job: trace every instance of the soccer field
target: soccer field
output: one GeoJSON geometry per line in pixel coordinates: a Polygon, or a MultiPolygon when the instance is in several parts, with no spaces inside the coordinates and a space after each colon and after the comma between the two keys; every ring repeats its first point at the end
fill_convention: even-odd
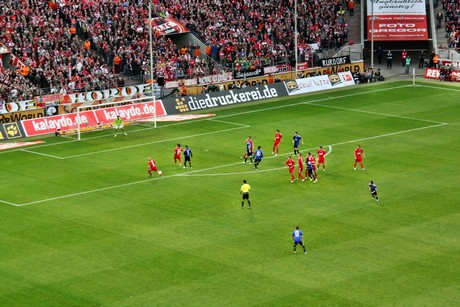
{"type": "Polygon", "coordinates": [[[460,195],[458,175],[460,171],[460,88],[440,83],[423,83],[413,86],[407,81],[381,83],[212,110],[216,116],[180,122],[159,122],[156,129],[149,123],[127,126],[128,136],[113,137],[113,131],[107,130],[83,134],[81,142],[72,137],[47,137],[44,144],[0,151],[0,165],[2,172],[2,192],[0,196],[0,303],[4,306],[357,306],[384,305],[417,306],[457,306],[460,299],[460,195]],[[292,184],[284,162],[293,152],[292,137],[297,130],[306,143],[299,148],[304,158],[309,150],[315,154],[321,144],[327,151],[325,172],[319,171],[318,183],[297,181],[292,184]],[[241,158],[248,135],[265,153],[257,172],[250,163],[243,164],[241,158]],[[173,164],[173,151],[177,143],[193,149],[192,169],[173,164]],[[293,254],[291,234],[297,224],[303,232],[308,252],[305,256],[300,248],[293,254]],[[244,178],[251,186],[252,209],[241,209],[240,187],[244,178]],[[353,152],[358,144],[364,149],[366,171],[353,170],[353,152]],[[164,176],[147,177],[147,156],[153,157],[164,176]],[[278,128],[283,135],[279,156],[272,155],[273,136],[278,128]],[[378,187],[380,202],[376,203],[370,195],[368,185],[371,179],[378,187]]]}

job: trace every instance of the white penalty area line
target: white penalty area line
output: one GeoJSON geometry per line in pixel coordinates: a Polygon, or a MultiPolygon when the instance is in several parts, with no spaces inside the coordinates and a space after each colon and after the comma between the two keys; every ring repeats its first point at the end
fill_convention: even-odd
{"type": "Polygon", "coordinates": [[[261,170],[257,169],[250,170],[252,171],[236,172],[222,173],[206,174],[186,173],[177,175],[177,176],[194,177],[206,177],[221,176],[238,175],[247,174],[251,174],[269,172],[286,169],[286,167],[278,167],[280,168],[263,169],[261,170]]]}
{"type": "MultiPolygon", "coordinates": [[[[58,200],[78,196],[125,187],[144,183],[156,180],[162,180],[175,177],[188,176],[221,176],[238,175],[252,173],[261,173],[285,169],[285,167],[237,172],[218,174],[197,174],[195,173],[209,171],[232,166],[241,165],[241,161],[233,163],[215,166],[203,169],[195,170],[185,173],[181,173],[163,177],[153,178],[107,187],[79,192],[55,197],[35,201],[19,204],[17,204],[1,200],[0,202],[3,203],[18,207],[58,200]]],[[[379,135],[357,139],[327,145],[330,150],[328,153],[332,152],[332,147],[356,142],[385,137],[421,130],[433,128],[446,125],[447,124],[441,123],[442,124],[433,125],[400,131],[379,135]]],[[[292,152],[280,154],[279,156],[287,156],[292,154],[292,152]]],[[[276,158],[278,156],[270,156],[265,158],[263,160],[276,158]]],[[[306,149],[307,151],[317,149],[315,148],[309,148],[311,149],[306,149]]]]}
{"type": "MultiPolygon", "coordinates": [[[[106,191],[114,189],[121,188],[134,185],[141,184],[157,180],[163,180],[175,177],[186,176],[193,176],[193,173],[207,171],[215,169],[227,167],[242,164],[240,163],[230,163],[232,164],[221,165],[199,170],[195,170],[187,173],[181,173],[167,176],[152,178],[113,186],[102,188],[84,191],[65,195],[53,197],[45,199],[24,203],[20,204],[16,204],[5,201],[0,201],[1,202],[12,205],[18,207],[47,202],[52,201],[84,195],[97,192],[106,191]]],[[[251,172],[257,172],[255,169],[251,172]]],[[[233,173],[236,174],[242,174],[240,173],[233,173]]],[[[227,173],[228,176],[231,173],[227,173]]]]}
{"type": "MultiPolygon", "coordinates": [[[[189,124],[198,122],[199,121],[214,121],[228,124],[233,125],[239,127],[234,129],[247,128],[251,126],[243,124],[228,121],[218,120],[214,118],[201,118],[191,121],[177,122],[157,127],[147,126],[143,124],[137,123],[135,124],[139,126],[147,127],[148,128],[131,130],[128,132],[132,133],[149,130],[166,128],[174,126],[189,124]]],[[[80,141],[65,134],[63,137],[69,140],[65,142],[44,144],[39,145],[35,146],[30,146],[27,152],[33,154],[47,156],[51,158],[61,159],[66,159],[75,157],[76,156],[65,157],[61,157],[50,155],[44,154],[36,151],[30,150],[33,149],[52,146],[56,146],[64,144],[76,142],[80,142],[80,141]]],[[[103,135],[88,137],[82,140],[81,141],[103,138],[112,137],[112,133],[103,135]]],[[[0,154],[8,153],[16,151],[27,151],[20,148],[6,151],[0,151],[0,154]]],[[[137,145],[140,146],[147,145],[162,142],[161,140],[157,142],[147,143],[137,145]]],[[[203,134],[189,136],[176,138],[176,139],[180,139],[190,137],[205,135],[203,134]]],[[[209,133],[215,133],[224,132],[228,130],[222,130],[220,131],[214,131],[209,133]]],[[[128,146],[129,147],[120,147],[113,150],[121,149],[132,148],[128,146]]],[[[93,152],[96,153],[105,152],[104,150],[99,152],[93,152]]],[[[89,153],[84,155],[90,155],[94,153],[89,153]]],[[[165,141],[172,141],[170,140],[162,140],[165,141]]]]}
{"type": "Polygon", "coordinates": [[[185,139],[196,137],[213,134],[231,131],[251,127],[249,126],[243,125],[245,126],[240,126],[233,128],[225,129],[216,131],[212,131],[203,133],[196,134],[185,136],[178,137],[156,141],[139,144],[133,145],[114,148],[105,150],[97,151],[81,154],[62,157],[61,159],[71,159],[85,156],[103,153],[122,150],[123,149],[128,149],[145,146],[155,144],[185,139]]]}
{"type": "MultiPolygon", "coordinates": [[[[325,98],[315,99],[308,101],[304,101],[295,103],[279,105],[272,107],[248,111],[225,115],[220,116],[217,118],[222,118],[243,115],[260,112],[273,110],[290,107],[302,105],[310,105],[324,107],[329,108],[333,108],[353,112],[358,112],[377,115],[382,116],[398,118],[432,123],[441,124],[442,122],[433,121],[433,120],[415,118],[393,114],[375,112],[357,109],[346,108],[327,105],[317,104],[315,103],[320,102],[329,101],[331,100],[349,97],[358,96],[376,93],[378,92],[389,91],[396,89],[414,87],[408,84],[389,88],[377,89],[370,90],[347,94],[335,96],[330,96],[325,98]]],[[[443,91],[444,88],[440,87],[432,87],[443,91]]],[[[312,93],[312,95],[319,95],[325,93],[312,93]]]]}
{"type": "Polygon", "coordinates": [[[18,207],[21,206],[21,205],[14,203],[2,200],[0,200],[0,203],[8,204],[9,205],[18,207]]]}
{"type": "Polygon", "coordinates": [[[64,158],[57,156],[46,154],[30,150],[26,149],[19,149],[19,151],[21,151],[29,153],[43,156],[55,159],[58,159],[63,160],[64,158]]]}
{"type": "Polygon", "coordinates": [[[328,145],[329,151],[324,155],[327,156],[332,152],[332,146],[330,145],[328,145]]]}
{"type": "MultiPolygon", "coordinates": [[[[291,107],[301,105],[315,105],[314,102],[319,102],[348,97],[370,94],[378,92],[387,91],[400,88],[411,87],[413,85],[402,85],[399,86],[388,88],[367,90],[354,93],[336,96],[331,96],[306,102],[304,101],[295,103],[279,105],[272,107],[224,115],[218,116],[219,120],[217,118],[203,118],[190,121],[179,122],[157,127],[150,127],[143,129],[138,129],[130,131],[130,133],[154,129],[167,128],[172,126],[188,124],[206,120],[209,121],[217,121],[235,125],[239,125],[242,127],[250,127],[241,124],[230,122],[220,120],[220,118],[223,118],[248,114],[279,109],[282,108],[291,107]]],[[[435,123],[440,123],[434,121],[400,116],[392,114],[388,114],[375,112],[371,113],[376,115],[377,115],[416,120],[435,123]]],[[[31,147],[32,149],[51,146],[55,146],[68,143],[68,142],[61,143],[45,144],[31,147]]],[[[418,85],[420,86],[442,90],[451,90],[456,91],[458,90],[449,88],[424,85],[418,85]]],[[[88,140],[102,138],[111,137],[111,133],[110,135],[102,135],[85,138],[88,140]]],[[[370,113],[372,112],[354,109],[341,108],[343,110],[353,111],[365,113],[370,113]]],[[[81,155],[65,157],[60,157],[48,155],[51,158],[55,157],[57,159],[66,159],[80,156],[81,155]]],[[[34,154],[40,154],[40,153],[29,149],[27,152],[34,154]]],[[[325,107],[334,108],[333,106],[322,105],[318,104],[317,106],[321,106],[325,107]]],[[[79,142],[75,139],[70,139],[69,142],[79,142]]],[[[148,145],[154,143],[147,143],[145,144],[141,144],[138,146],[148,145]]],[[[4,152],[0,151],[0,154],[10,152],[12,151],[6,151],[4,152]]],[[[119,149],[125,149],[131,147],[120,147],[119,149]]],[[[93,154],[92,152],[87,154],[82,154],[81,156],[93,154]]],[[[311,93],[314,95],[323,94],[321,93],[311,93]]],[[[93,152],[96,153],[102,153],[107,151],[93,152]]],[[[48,156],[45,154],[41,154],[42,156],[48,156]]],[[[118,150],[117,149],[109,150],[108,151],[118,150]]],[[[340,107],[334,107],[340,109],[340,107]]]]}
{"type": "Polygon", "coordinates": [[[30,150],[21,150],[30,153],[40,155],[61,160],[70,159],[86,156],[115,151],[126,149],[130,149],[144,146],[177,140],[202,136],[206,135],[219,133],[236,130],[245,128],[249,128],[251,126],[242,124],[223,121],[218,121],[220,122],[237,126],[238,127],[214,131],[197,134],[168,139],[161,140],[150,142],[133,145],[120,147],[109,149],[97,151],[88,152],[88,153],[74,155],[61,157],[45,154],[38,152],[30,150]]]}
{"type": "Polygon", "coordinates": [[[327,108],[336,109],[346,111],[355,112],[374,115],[404,119],[410,120],[419,121],[430,123],[441,124],[447,125],[448,124],[444,122],[440,122],[426,119],[422,119],[404,116],[390,114],[386,113],[376,112],[364,110],[356,109],[352,109],[334,106],[320,104],[309,102],[305,102],[305,104],[315,106],[327,108]]]}

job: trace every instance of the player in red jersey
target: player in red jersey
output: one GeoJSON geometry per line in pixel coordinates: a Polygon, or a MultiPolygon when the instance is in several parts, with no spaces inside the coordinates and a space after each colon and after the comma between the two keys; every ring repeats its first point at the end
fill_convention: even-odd
{"type": "Polygon", "coordinates": [[[161,171],[159,171],[155,163],[150,156],[149,158],[148,156],[148,170],[147,170],[151,178],[152,174],[152,171],[154,171],[158,173],[161,178],[163,176],[161,171]]]}
{"type": "Polygon", "coordinates": [[[299,151],[298,158],[298,171],[297,178],[298,180],[301,179],[303,183],[305,180],[305,178],[302,173],[303,173],[303,159],[301,154],[299,151]]]}
{"type": "Polygon", "coordinates": [[[279,152],[279,148],[281,141],[282,137],[282,133],[281,135],[280,130],[276,130],[276,132],[274,138],[274,143],[273,147],[272,154],[276,154],[274,155],[277,156],[279,152]]]}
{"type": "Polygon", "coordinates": [[[357,163],[360,163],[360,165],[363,171],[365,170],[363,162],[363,158],[365,158],[364,152],[360,145],[357,145],[357,147],[354,151],[354,155],[355,159],[354,164],[354,170],[356,170],[356,167],[357,163]]]}
{"type": "Polygon", "coordinates": [[[179,161],[179,166],[183,165],[182,164],[181,156],[182,150],[181,145],[179,144],[177,144],[176,148],[174,150],[174,163],[176,164],[177,161],[179,161]]]}
{"type": "Polygon", "coordinates": [[[292,160],[291,156],[289,156],[287,162],[286,160],[285,164],[288,168],[289,172],[291,176],[291,182],[292,184],[295,180],[294,172],[295,170],[295,162],[296,161],[292,160]]]}
{"type": "Polygon", "coordinates": [[[325,157],[327,153],[326,152],[323,148],[324,147],[320,146],[317,152],[318,160],[318,170],[320,166],[322,163],[322,170],[325,171],[325,157]]]}

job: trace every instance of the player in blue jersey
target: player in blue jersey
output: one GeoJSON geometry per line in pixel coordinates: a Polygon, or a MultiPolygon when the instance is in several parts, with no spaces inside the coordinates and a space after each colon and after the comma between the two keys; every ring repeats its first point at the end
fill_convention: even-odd
{"type": "Polygon", "coordinates": [[[315,183],[317,182],[316,174],[315,171],[315,167],[310,161],[306,160],[307,168],[306,175],[309,179],[315,183]]]}
{"type": "Polygon", "coordinates": [[[373,181],[371,180],[369,183],[369,188],[371,195],[376,201],[377,202],[379,202],[379,198],[377,192],[377,188],[373,181]]]}
{"type": "Polygon", "coordinates": [[[189,145],[185,145],[185,149],[183,153],[184,157],[184,168],[186,168],[187,161],[189,163],[189,167],[192,168],[191,159],[192,155],[193,157],[192,150],[187,146],[189,145]]]}
{"type": "Polygon", "coordinates": [[[246,141],[245,150],[244,156],[243,154],[242,159],[243,157],[244,161],[243,163],[246,163],[248,158],[250,159],[250,163],[254,162],[253,161],[253,142],[251,137],[250,135],[246,141]]]}
{"type": "Polygon", "coordinates": [[[294,145],[294,155],[296,156],[299,152],[298,148],[299,149],[300,144],[304,144],[304,142],[303,138],[299,135],[297,131],[295,131],[294,135],[292,140],[294,145]]]}
{"type": "Polygon", "coordinates": [[[305,245],[303,241],[303,234],[301,230],[300,231],[299,226],[296,226],[296,228],[292,233],[293,244],[294,254],[296,254],[296,247],[299,243],[301,245],[304,251],[304,254],[308,253],[307,252],[305,245]]]}
{"type": "Polygon", "coordinates": [[[258,166],[260,163],[263,157],[263,151],[261,150],[261,146],[258,146],[258,148],[254,154],[254,167],[257,171],[258,170],[258,166]]]}

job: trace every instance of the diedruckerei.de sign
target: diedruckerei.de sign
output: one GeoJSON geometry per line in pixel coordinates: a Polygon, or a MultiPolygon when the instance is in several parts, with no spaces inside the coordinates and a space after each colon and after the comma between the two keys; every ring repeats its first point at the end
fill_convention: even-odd
{"type": "Polygon", "coordinates": [[[283,83],[277,83],[273,84],[269,84],[225,91],[209,93],[164,100],[164,104],[168,114],[174,114],[191,111],[211,108],[238,104],[243,103],[248,103],[260,101],[262,100],[287,96],[287,92],[283,83]]]}

